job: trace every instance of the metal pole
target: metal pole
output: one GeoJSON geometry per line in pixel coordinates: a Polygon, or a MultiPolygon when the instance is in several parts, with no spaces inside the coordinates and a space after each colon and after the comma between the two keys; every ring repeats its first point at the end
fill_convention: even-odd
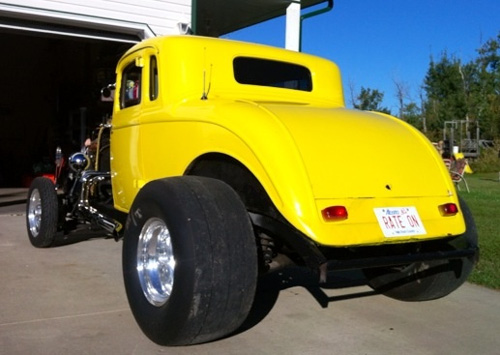
{"type": "Polygon", "coordinates": [[[455,128],[453,124],[452,124],[450,128],[450,134],[449,149],[450,155],[453,156],[454,142],[454,130],[455,128]]]}
{"type": "MultiPolygon", "coordinates": [[[[302,28],[302,24],[303,20],[322,14],[328,12],[333,9],[334,5],[334,1],[332,0],[327,0],[328,4],[327,4],[326,8],[321,9],[305,14],[300,17],[300,28],[302,28]]],[[[299,46],[299,51],[303,50],[302,49],[302,36],[300,33],[299,46]]]]}

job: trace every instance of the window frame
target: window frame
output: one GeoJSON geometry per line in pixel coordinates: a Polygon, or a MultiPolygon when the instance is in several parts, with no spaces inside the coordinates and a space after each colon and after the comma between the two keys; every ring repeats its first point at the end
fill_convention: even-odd
{"type": "Polygon", "coordinates": [[[123,69],[122,74],[121,80],[120,99],[120,108],[123,109],[139,105],[141,103],[142,91],[143,78],[142,71],[142,66],[137,66],[136,61],[132,61],[123,69]],[[127,90],[130,89],[134,90],[137,89],[137,93],[136,93],[134,98],[127,98],[127,90]],[[132,88],[127,88],[127,82],[132,80],[137,84],[132,88]],[[130,79],[131,75],[132,76],[138,76],[135,78],[130,79]]]}
{"type": "Polygon", "coordinates": [[[159,86],[158,65],[158,61],[156,55],[151,55],[150,57],[149,68],[149,97],[150,101],[154,101],[158,99],[159,95],[159,86]]]}

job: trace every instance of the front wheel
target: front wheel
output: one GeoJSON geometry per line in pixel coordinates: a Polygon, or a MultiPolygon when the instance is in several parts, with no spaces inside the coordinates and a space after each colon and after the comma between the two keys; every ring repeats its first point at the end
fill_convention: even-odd
{"type": "Polygon", "coordinates": [[[128,300],[135,318],[144,333],[152,340],[161,345],[185,345],[205,342],[226,336],[235,331],[243,322],[249,313],[254,297],[257,279],[257,251],[252,226],[245,207],[234,190],[221,181],[193,176],[186,176],[153,181],[145,185],[138,194],[131,208],[127,222],[123,247],[123,274],[128,300]]]}
{"type": "Polygon", "coordinates": [[[41,248],[50,247],[53,243],[55,239],[58,227],[59,205],[54,183],[50,179],[43,177],[38,177],[33,180],[29,190],[26,212],[26,220],[28,236],[33,246],[41,248]]]}
{"type": "MultiPolygon", "coordinates": [[[[418,262],[398,267],[388,267],[368,269],[363,270],[370,287],[386,296],[403,301],[424,301],[436,299],[443,297],[454,291],[464,283],[471,272],[477,259],[477,254],[476,257],[448,260],[418,262]]],[[[465,221],[466,229],[465,233],[451,240],[441,244],[442,250],[464,249],[478,246],[478,239],[476,227],[471,213],[465,202],[460,198],[460,204],[465,221]]]]}

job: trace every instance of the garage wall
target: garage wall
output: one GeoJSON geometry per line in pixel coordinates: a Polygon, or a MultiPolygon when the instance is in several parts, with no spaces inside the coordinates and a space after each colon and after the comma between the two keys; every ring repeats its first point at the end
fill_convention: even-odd
{"type": "Polygon", "coordinates": [[[11,5],[17,8],[16,11],[23,12],[35,10],[39,9],[56,13],[58,17],[76,15],[82,16],[97,17],[104,19],[124,21],[145,24],[150,28],[155,35],[174,34],[178,34],[178,22],[190,23],[191,19],[191,0],[1,0],[0,5],[11,5]]]}

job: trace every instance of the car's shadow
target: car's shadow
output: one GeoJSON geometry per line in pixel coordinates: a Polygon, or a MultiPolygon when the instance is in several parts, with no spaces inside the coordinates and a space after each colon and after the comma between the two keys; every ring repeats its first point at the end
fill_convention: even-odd
{"type": "Polygon", "coordinates": [[[294,266],[277,271],[271,272],[260,278],[258,285],[254,302],[248,317],[239,329],[234,333],[231,336],[241,333],[253,327],[262,321],[270,312],[274,306],[281,291],[289,288],[298,286],[306,289],[323,308],[327,308],[330,303],[343,300],[377,295],[376,291],[370,291],[356,292],[334,296],[330,296],[325,293],[324,289],[343,289],[351,287],[362,286],[367,284],[366,278],[360,270],[328,272],[327,283],[320,283],[318,274],[307,268],[294,266]]]}
{"type": "Polygon", "coordinates": [[[114,237],[108,234],[104,231],[102,229],[94,230],[91,229],[90,225],[82,225],[77,227],[77,229],[73,230],[69,233],[65,233],[61,232],[57,233],[54,242],[50,247],[61,247],[79,243],[94,239],[114,239],[114,237]]]}

